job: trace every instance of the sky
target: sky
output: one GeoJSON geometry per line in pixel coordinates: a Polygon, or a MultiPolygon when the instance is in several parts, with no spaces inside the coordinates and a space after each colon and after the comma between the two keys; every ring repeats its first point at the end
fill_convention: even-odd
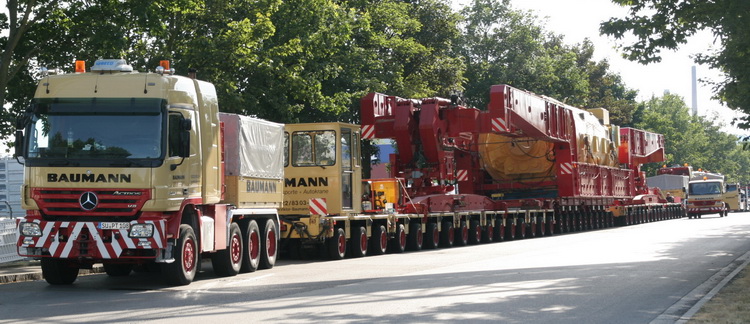
{"type": "MultiPolygon", "coordinates": [[[[653,96],[662,96],[666,91],[683,97],[688,107],[692,107],[691,67],[695,65],[698,79],[705,78],[721,81],[721,75],[705,66],[697,65],[693,62],[691,55],[705,52],[713,47],[713,35],[707,31],[701,32],[690,38],[687,44],[683,44],[678,51],[662,50],[662,62],[644,65],[624,59],[615,47],[619,44],[614,38],[599,35],[599,24],[613,17],[624,18],[627,14],[627,8],[621,7],[608,0],[511,0],[511,6],[516,9],[530,10],[539,17],[541,25],[545,26],[548,31],[564,35],[566,44],[581,43],[586,37],[591,40],[595,48],[594,60],[606,59],[609,63],[611,72],[619,73],[627,87],[639,90],[638,100],[646,101],[653,96]]],[[[698,82],[697,97],[698,114],[713,119],[715,111],[727,126],[723,130],[729,133],[741,135],[750,135],[750,133],[729,125],[732,117],[741,115],[711,99],[713,94],[711,86],[698,82]]],[[[454,0],[454,5],[461,6],[469,2],[469,0],[454,0]]]]}

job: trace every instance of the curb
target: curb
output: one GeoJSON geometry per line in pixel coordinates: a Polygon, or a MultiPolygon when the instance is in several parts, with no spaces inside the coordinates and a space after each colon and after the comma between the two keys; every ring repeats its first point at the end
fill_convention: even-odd
{"type": "MultiPolygon", "coordinates": [[[[0,284],[16,283],[41,280],[44,279],[39,261],[33,260],[23,260],[4,264],[0,264],[0,284]]],[[[100,264],[95,264],[92,269],[79,269],[79,276],[95,274],[104,272],[103,266],[100,264]]]]}
{"type": "Polygon", "coordinates": [[[649,324],[684,324],[694,316],[702,307],[707,302],[712,298],[736,276],[741,271],[747,267],[750,262],[750,251],[737,258],[687,294],[681,299],[666,310],[649,324]]]}

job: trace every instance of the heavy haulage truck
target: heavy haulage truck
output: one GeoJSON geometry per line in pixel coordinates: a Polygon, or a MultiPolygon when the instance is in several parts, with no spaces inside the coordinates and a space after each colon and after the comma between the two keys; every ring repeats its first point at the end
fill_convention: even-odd
{"type": "Polygon", "coordinates": [[[373,92],[361,99],[362,130],[355,125],[343,124],[311,130],[310,125],[286,125],[292,156],[287,165],[281,236],[299,248],[322,246],[332,259],[396,252],[534,237],[682,217],[685,213],[682,204],[668,202],[660,196],[657,189],[647,188],[645,173],[640,170],[642,163],[659,162],[664,159],[664,140],[662,135],[631,128],[621,128],[609,124],[607,111],[603,109],[582,110],[549,98],[503,85],[491,87],[490,102],[486,110],[465,107],[457,103],[457,98],[405,99],[373,92]],[[363,139],[393,139],[398,152],[390,156],[391,179],[362,179],[362,186],[355,185],[361,180],[357,141],[360,132],[363,139]]]}
{"type": "Polygon", "coordinates": [[[202,256],[210,258],[216,275],[225,276],[273,267],[278,254],[279,222],[277,210],[282,205],[283,183],[283,125],[243,116],[219,113],[216,91],[212,84],[187,77],[176,76],[166,60],[152,73],[139,73],[123,60],[98,60],[87,72],[83,61],[77,61],[75,74],[46,74],[41,80],[31,105],[18,123],[15,154],[22,157],[25,168],[22,203],[27,215],[19,223],[18,254],[40,259],[44,278],[51,284],[69,284],[75,281],[80,268],[89,268],[96,263],[101,263],[110,276],[127,276],[134,267],[159,265],[168,284],[181,285],[190,283],[198,270],[202,256]]]}
{"type": "Polygon", "coordinates": [[[124,60],[99,60],[87,72],[83,62],[76,64],[76,74],[46,75],[41,79],[32,105],[18,122],[16,154],[25,160],[25,180],[22,192],[26,217],[19,222],[18,254],[41,259],[45,279],[52,284],[71,284],[81,269],[101,262],[109,276],[128,275],[134,266],[158,266],[170,284],[189,284],[193,279],[203,257],[210,258],[218,276],[273,267],[281,247],[301,253],[321,250],[333,259],[543,236],[681,217],[684,212],[681,204],[668,203],[647,186],[640,164],[663,161],[664,137],[641,130],[610,125],[605,109],[584,110],[505,85],[492,86],[487,110],[464,107],[454,98],[404,99],[373,92],[361,99],[362,125],[336,122],[282,125],[234,114],[220,114],[214,87],[209,83],[175,75],[166,62],[153,73],[137,73],[124,60]],[[391,178],[363,180],[360,140],[373,138],[394,139],[399,152],[390,156],[391,178]]]}

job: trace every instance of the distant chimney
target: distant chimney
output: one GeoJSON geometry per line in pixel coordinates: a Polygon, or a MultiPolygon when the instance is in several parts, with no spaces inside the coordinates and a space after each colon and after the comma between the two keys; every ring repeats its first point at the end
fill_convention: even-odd
{"type": "Polygon", "coordinates": [[[692,110],[693,116],[697,116],[698,112],[697,97],[697,77],[696,66],[692,66],[692,80],[691,78],[692,84],[692,110]]]}

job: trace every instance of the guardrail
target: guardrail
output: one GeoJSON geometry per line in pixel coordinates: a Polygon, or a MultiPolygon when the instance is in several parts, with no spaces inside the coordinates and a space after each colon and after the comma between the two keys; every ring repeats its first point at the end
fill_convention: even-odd
{"type": "Polygon", "coordinates": [[[17,236],[16,223],[16,219],[0,219],[0,264],[25,259],[22,257],[18,256],[16,246],[17,236]]]}

